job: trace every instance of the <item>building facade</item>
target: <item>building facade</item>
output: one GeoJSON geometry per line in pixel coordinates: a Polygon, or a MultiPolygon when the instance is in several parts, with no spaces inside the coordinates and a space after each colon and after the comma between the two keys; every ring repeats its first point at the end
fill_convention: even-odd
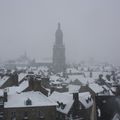
{"type": "Polygon", "coordinates": [[[50,99],[40,92],[36,91],[30,91],[28,92],[24,92],[17,94],[19,93],[13,94],[7,94],[7,92],[4,92],[3,101],[4,99],[4,105],[3,103],[0,109],[0,120],[56,120],[56,103],[50,100],[50,99]]]}
{"type": "Polygon", "coordinates": [[[63,43],[63,33],[61,29],[60,23],[58,23],[58,27],[55,34],[55,43],[53,47],[53,71],[56,73],[64,72],[65,70],[65,47],[63,43]]]}

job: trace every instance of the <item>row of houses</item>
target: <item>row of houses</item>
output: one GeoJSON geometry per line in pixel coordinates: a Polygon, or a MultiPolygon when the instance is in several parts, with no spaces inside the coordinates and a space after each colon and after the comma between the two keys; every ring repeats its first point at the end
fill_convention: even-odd
{"type": "Polygon", "coordinates": [[[59,75],[53,75],[48,76],[48,73],[46,76],[47,71],[40,71],[40,69],[38,73],[36,69],[32,69],[31,71],[27,72],[15,72],[15,71],[10,74],[6,74],[1,76],[0,83],[0,99],[1,103],[0,110],[0,118],[2,119],[9,120],[13,120],[18,119],[16,120],[27,119],[32,120],[34,119],[39,120],[37,119],[44,120],[96,120],[97,118],[97,113],[96,96],[115,96],[117,91],[116,92],[117,86],[113,85],[114,82],[112,78],[109,80],[105,79],[104,76],[100,76],[98,73],[96,78],[94,78],[94,75],[88,77],[83,74],[70,74],[65,78],[64,78],[59,75]]]}
{"type": "Polygon", "coordinates": [[[0,110],[0,118],[4,120],[19,120],[23,119],[28,120],[26,119],[33,120],[54,120],[58,119],[62,120],[67,119],[73,119],[71,118],[78,119],[76,118],[86,119],[87,115],[89,119],[91,115],[91,111],[93,103],[92,97],[91,99],[90,94],[91,93],[85,92],[83,96],[83,93],[74,92],[72,93],[67,92],[63,94],[59,92],[55,92],[54,90],[53,94],[50,89],[43,86],[46,82],[40,82],[46,80],[46,78],[40,78],[40,76],[38,76],[31,74],[22,74],[24,73],[19,74],[13,73],[12,76],[13,77],[9,76],[5,79],[4,78],[5,76],[1,79],[2,83],[0,87],[0,99],[1,103],[0,110]],[[18,82],[16,83],[18,84],[14,84],[13,80],[18,82]],[[55,95],[58,100],[56,101],[54,97],[55,95]],[[84,115],[81,114],[84,113],[84,115]],[[87,99],[89,98],[90,100],[87,99]]]}

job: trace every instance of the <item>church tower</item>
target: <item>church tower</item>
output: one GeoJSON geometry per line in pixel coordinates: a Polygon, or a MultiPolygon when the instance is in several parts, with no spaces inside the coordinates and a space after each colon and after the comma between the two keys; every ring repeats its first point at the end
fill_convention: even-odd
{"type": "Polygon", "coordinates": [[[53,48],[53,68],[55,73],[65,72],[65,65],[66,67],[65,63],[66,65],[65,60],[65,47],[63,43],[63,33],[61,29],[60,23],[58,23],[58,27],[55,34],[55,42],[53,48]]]}

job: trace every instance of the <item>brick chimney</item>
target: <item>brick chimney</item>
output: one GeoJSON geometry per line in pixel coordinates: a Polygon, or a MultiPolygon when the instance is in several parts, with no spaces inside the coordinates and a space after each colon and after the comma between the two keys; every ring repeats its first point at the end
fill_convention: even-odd
{"type": "Polygon", "coordinates": [[[55,90],[55,88],[54,87],[50,87],[50,94],[52,94],[55,90]]]}
{"type": "Polygon", "coordinates": [[[4,102],[7,102],[8,100],[7,88],[6,90],[5,88],[4,93],[4,102]]]}
{"type": "Polygon", "coordinates": [[[73,98],[75,101],[79,101],[79,97],[78,93],[73,93],[73,98]]]}
{"type": "Polygon", "coordinates": [[[16,71],[15,74],[14,72],[12,79],[13,77],[13,84],[17,86],[18,86],[18,75],[16,71]]]}
{"type": "Polygon", "coordinates": [[[40,91],[41,89],[41,79],[39,79],[35,78],[34,83],[34,91],[40,91]]]}
{"type": "Polygon", "coordinates": [[[34,77],[30,77],[29,80],[29,86],[27,90],[27,91],[31,91],[31,90],[35,91],[39,91],[45,95],[48,96],[48,92],[41,84],[41,79],[39,79],[34,77]]]}
{"type": "Polygon", "coordinates": [[[32,90],[34,89],[34,77],[31,76],[29,79],[29,89],[32,90]]]}
{"type": "Polygon", "coordinates": [[[37,79],[37,78],[31,76],[29,79],[29,89],[32,90],[36,91],[40,91],[41,87],[41,79],[37,79]]]}
{"type": "Polygon", "coordinates": [[[73,93],[73,98],[74,102],[73,107],[73,115],[72,116],[74,117],[79,116],[80,103],[79,100],[79,93],[73,93]]]}

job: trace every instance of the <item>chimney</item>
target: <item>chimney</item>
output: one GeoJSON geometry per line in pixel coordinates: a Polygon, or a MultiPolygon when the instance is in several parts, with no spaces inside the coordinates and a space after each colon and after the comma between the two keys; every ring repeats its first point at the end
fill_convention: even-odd
{"type": "Polygon", "coordinates": [[[94,77],[93,76],[92,71],[90,71],[90,78],[94,77]]]}
{"type": "Polygon", "coordinates": [[[34,88],[34,78],[31,76],[29,79],[29,86],[30,90],[33,90],[34,88]]]}
{"type": "Polygon", "coordinates": [[[19,86],[18,85],[18,75],[16,71],[13,75],[13,85],[19,86]]]}
{"type": "Polygon", "coordinates": [[[77,93],[73,93],[73,98],[75,101],[79,101],[79,94],[77,93]]]}
{"type": "Polygon", "coordinates": [[[55,90],[54,86],[53,88],[52,86],[50,89],[50,94],[52,94],[55,90]]]}
{"type": "Polygon", "coordinates": [[[35,78],[34,81],[34,91],[41,91],[41,79],[35,78]]]}
{"type": "Polygon", "coordinates": [[[73,117],[79,116],[79,110],[80,106],[79,97],[79,93],[73,93],[73,98],[74,102],[73,107],[73,117]]]}
{"type": "Polygon", "coordinates": [[[4,93],[4,102],[7,102],[8,100],[7,88],[6,90],[5,88],[4,93]]]}

